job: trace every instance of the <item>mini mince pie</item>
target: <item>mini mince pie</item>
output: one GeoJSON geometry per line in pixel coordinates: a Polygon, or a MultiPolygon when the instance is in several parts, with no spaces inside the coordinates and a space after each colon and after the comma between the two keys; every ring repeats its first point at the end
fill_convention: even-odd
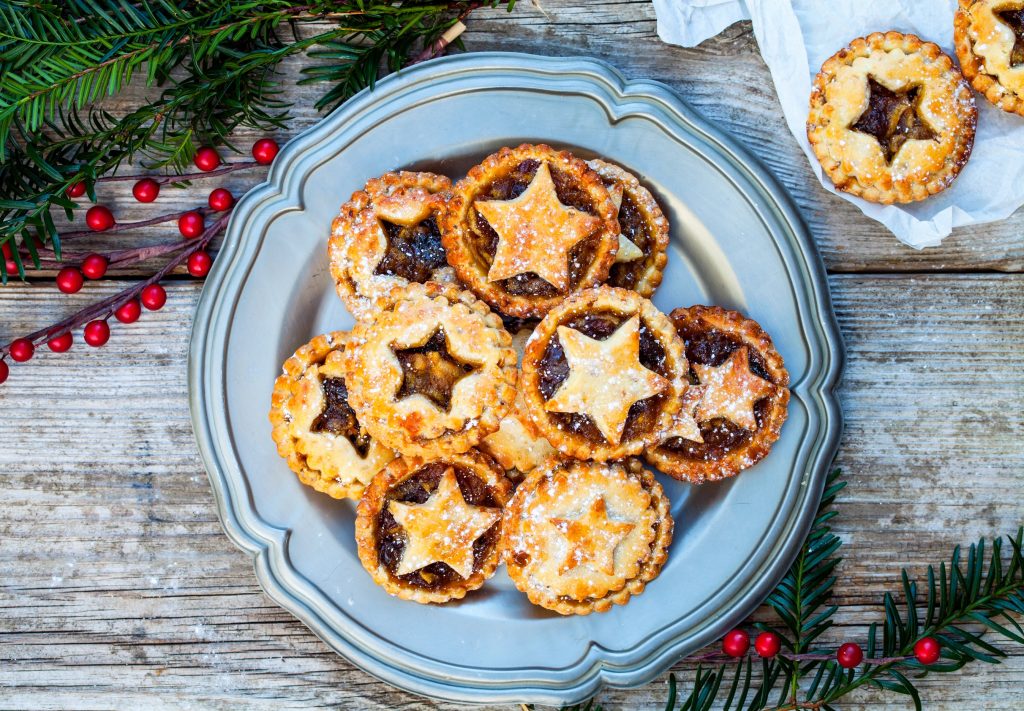
{"type": "Polygon", "coordinates": [[[964,73],[977,91],[981,93],[992,103],[1006,111],[1024,116],[1024,0],[960,0],[955,20],[955,39],[956,51],[964,73]]]}
{"type": "Polygon", "coordinates": [[[283,364],[283,374],[275,381],[269,417],[273,427],[272,435],[280,455],[284,457],[301,482],[335,498],[358,498],[374,475],[395,456],[391,450],[372,438],[360,424],[349,404],[345,378],[341,363],[349,338],[348,332],[334,332],[318,336],[300,348],[283,364]]]}
{"type": "Polygon", "coordinates": [[[617,217],[620,228],[618,250],[607,281],[607,285],[635,290],[642,296],[650,298],[660,284],[667,259],[666,251],[669,241],[669,224],[650,191],[643,187],[635,176],[616,165],[596,159],[587,162],[589,166],[602,177],[618,209],[617,217]]]}
{"type": "Polygon", "coordinates": [[[356,318],[361,320],[368,318],[392,289],[414,282],[455,280],[454,271],[448,264],[438,225],[438,211],[443,202],[443,192],[451,187],[447,177],[424,172],[396,172],[372,179],[345,204],[333,222],[328,251],[331,271],[339,295],[356,318]]]}
{"type": "Polygon", "coordinates": [[[542,316],[571,292],[601,283],[607,277],[618,247],[617,209],[600,176],[568,152],[555,150],[545,145],[523,145],[514,149],[504,148],[484,160],[454,186],[443,217],[443,243],[459,278],[481,298],[506,315],[525,318],[542,316]]]}
{"type": "Polygon", "coordinates": [[[496,429],[513,401],[517,376],[515,351],[499,317],[470,293],[453,286],[429,282],[394,291],[390,298],[391,304],[371,321],[358,323],[352,333],[352,344],[346,356],[346,379],[349,389],[349,401],[368,432],[381,442],[406,455],[429,456],[466,451],[496,429]]]}
{"type": "Polygon", "coordinates": [[[468,591],[478,589],[494,573],[498,564],[502,512],[511,495],[512,485],[490,459],[475,449],[462,454],[450,455],[431,461],[403,457],[394,460],[371,482],[357,508],[356,537],[360,561],[376,582],[392,595],[422,603],[440,603],[464,597],[468,591]]]}
{"type": "Polygon", "coordinates": [[[640,453],[644,447],[655,442],[680,407],[679,395],[685,390],[688,370],[682,344],[668,318],[657,310],[651,302],[630,290],[599,286],[571,296],[547,315],[528,342],[522,365],[521,389],[533,422],[550,443],[565,454],[583,459],[616,459],[640,453]]]}
{"type": "Polygon", "coordinates": [[[657,577],[666,560],[673,529],[668,500],[654,476],[633,459],[618,463],[552,459],[533,471],[517,489],[504,513],[501,543],[502,558],[514,583],[533,603],[566,615],[608,611],[614,604],[624,604],[643,591],[647,583],[657,577]]]}
{"type": "Polygon", "coordinates": [[[808,139],[824,169],[838,189],[877,203],[913,202],[940,192],[950,186],[969,159],[973,145],[977,119],[973,92],[953,62],[937,45],[924,42],[916,36],[890,32],[856,39],[825,62],[814,83],[807,126],[808,139]]]}
{"type": "Polygon", "coordinates": [[[673,310],[671,318],[685,345],[693,385],[683,398],[683,404],[672,424],[662,435],[661,444],[646,451],[645,456],[649,463],[675,478],[700,483],[733,476],[766,456],[777,439],[787,414],[789,376],[770,338],[757,323],[736,312],[712,306],[694,306],[673,310]]]}

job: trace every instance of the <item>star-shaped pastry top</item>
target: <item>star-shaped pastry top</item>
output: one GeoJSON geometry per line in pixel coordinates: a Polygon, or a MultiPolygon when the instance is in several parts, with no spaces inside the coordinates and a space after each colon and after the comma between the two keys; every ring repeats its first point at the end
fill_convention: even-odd
{"type": "Polygon", "coordinates": [[[602,222],[600,218],[562,204],[558,198],[547,163],[542,163],[527,189],[515,199],[506,201],[477,201],[475,207],[499,236],[498,244],[488,275],[489,281],[498,281],[529,272],[533,272],[559,290],[565,290],[569,287],[568,254],[572,247],[599,229],[602,222]]]}
{"type": "Polygon", "coordinates": [[[757,423],[753,410],[755,403],[775,392],[775,385],[754,374],[749,368],[749,350],[747,346],[742,346],[734,351],[725,362],[718,366],[696,364],[692,365],[701,385],[705,387],[704,395],[697,406],[696,420],[704,422],[717,418],[724,418],[745,429],[756,430],[757,423]]]}
{"type": "Polygon", "coordinates": [[[445,563],[466,580],[472,573],[474,562],[473,543],[500,519],[501,510],[471,505],[465,502],[453,468],[449,468],[442,477],[437,488],[424,504],[411,504],[395,501],[389,502],[389,511],[406,532],[407,542],[395,574],[406,575],[436,562],[445,563]]]}
{"type": "MultiPolygon", "coordinates": [[[[644,255],[641,249],[633,242],[623,234],[620,233],[618,237],[618,248],[615,263],[625,263],[642,259],[644,255]]],[[[614,182],[606,186],[617,211],[621,209],[624,191],[623,185],[619,182],[614,182]]]]}
{"type": "Polygon", "coordinates": [[[703,444],[703,439],[699,425],[695,417],[695,412],[704,395],[705,390],[704,386],[690,386],[681,397],[681,408],[673,417],[671,425],[663,432],[662,441],[675,438],[680,438],[703,444]]]}
{"type": "Polygon", "coordinates": [[[553,518],[548,521],[567,538],[569,545],[569,552],[559,568],[558,575],[563,575],[583,564],[590,564],[597,570],[609,575],[614,575],[614,552],[619,543],[635,528],[635,524],[615,521],[608,518],[604,498],[599,496],[590,505],[582,517],[574,519],[553,518]]]}
{"type": "Polygon", "coordinates": [[[643,366],[639,360],[639,316],[632,316],[605,340],[595,340],[576,330],[563,326],[558,327],[557,332],[569,366],[569,375],[545,406],[548,412],[575,413],[589,415],[607,441],[614,445],[620,442],[630,407],[636,402],[660,394],[671,386],[667,379],[643,366]]]}

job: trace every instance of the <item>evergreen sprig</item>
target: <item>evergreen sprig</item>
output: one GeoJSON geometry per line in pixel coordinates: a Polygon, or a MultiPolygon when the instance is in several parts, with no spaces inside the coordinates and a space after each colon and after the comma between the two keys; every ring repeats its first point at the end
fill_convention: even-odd
{"type": "MultiPolygon", "coordinates": [[[[37,248],[50,241],[59,260],[60,238],[50,214],[52,208],[63,209],[70,219],[77,205],[64,194],[69,185],[85,180],[92,199],[95,179],[137,159],[152,167],[184,168],[200,144],[230,145],[230,135],[239,125],[266,131],[283,126],[288,117],[276,68],[289,55],[313,51],[319,63],[305,71],[302,82],[323,82],[327,88],[316,107],[327,110],[377,80],[381,69],[398,70],[418,48],[433,44],[459,17],[479,6],[513,6],[515,1],[441,2],[418,0],[13,0],[0,2],[0,244],[21,245],[12,255],[19,273],[24,275],[23,251],[38,267],[37,248]],[[144,81],[153,94],[141,107],[118,116],[95,106],[98,101],[118,94],[134,79],[144,81]]],[[[8,279],[5,261],[0,258],[0,279],[8,279]]]]}

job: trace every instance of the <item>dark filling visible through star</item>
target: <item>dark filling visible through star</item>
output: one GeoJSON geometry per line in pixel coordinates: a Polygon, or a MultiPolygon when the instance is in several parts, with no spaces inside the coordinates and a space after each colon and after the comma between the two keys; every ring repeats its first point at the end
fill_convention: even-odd
{"type": "Polygon", "coordinates": [[[435,271],[447,264],[446,253],[442,245],[440,231],[433,216],[411,227],[394,224],[384,220],[380,221],[387,239],[387,250],[373,273],[380,275],[392,275],[402,277],[412,282],[422,283],[431,279],[435,271]]]}
{"type": "MultiPolygon", "coordinates": [[[[394,578],[416,587],[432,590],[442,589],[451,584],[463,582],[463,578],[448,565],[440,562],[433,563],[417,571],[400,576],[396,574],[406,543],[406,533],[389,511],[390,500],[417,505],[425,503],[437,488],[441,478],[450,465],[442,461],[428,464],[390,490],[377,520],[378,558],[394,578]]],[[[491,488],[471,471],[453,466],[464,500],[470,505],[500,508],[491,488]]],[[[480,569],[497,543],[497,523],[474,542],[474,573],[480,569]]]]}
{"type": "MultiPolygon", "coordinates": [[[[723,418],[716,418],[707,422],[699,423],[703,444],[680,438],[674,438],[666,441],[663,446],[682,457],[699,460],[708,461],[720,459],[732,451],[749,443],[754,433],[723,418]]],[[[692,367],[693,363],[711,366],[718,366],[725,362],[734,351],[744,345],[742,341],[731,334],[712,329],[703,328],[699,324],[676,321],[676,328],[686,347],[686,355],[691,366],[690,381],[696,384],[698,380],[692,367]]],[[[750,371],[759,377],[772,382],[764,360],[758,352],[748,348],[750,371]]],[[[759,430],[762,424],[770,403],[770,398],[763,398],[754,405],[753,411],[759,430]]]]}
{"type": "Polygon", "coordinates": [[[633,261],[613,264],[607,284],[622,288],[633,289],[643,275],[647,268],[647,262],[652,249],[652,240],[640,209],[627,193],[624,193],[618,216],[620,227],[620,232],[643,252],[644,257],[633,261]]]}
{"type": "MultiPolygon", "coordinates": [[[[556,332],[550,340],[538,365],[539,389],[545,400],[550,400],[569,375],[571,370],[556,332]]],[[[665,398],[661,394],[633,403],[628,413],[621,439],[627,441],[640,436],[656,426],[665,398]]],[[[595,340],[607,340],[629,317],[616,312],[600,311],[573,318],[560,324],[574,329],[595,340]]],[[[640,328],[640,363],[645,367],[667,378],[672,378],[666,359],[666,351],[641,319],[640,328]]],[[[570,431],[596,443],[602,444],[607,442],[600,430],[589,416],[576,413],[564,413],[548,412],[548,416],[563,430],[570,431]]],[[[602,383],[594,382],[594,389],[600,388],[602,383]]]]}
{"type": "MultiPolygon", "coordinates": [[[[541,164],[538,160],[528,159],[521,162],[503,177],[496,180],[479,192],[474,199],[482,201],[495,200],[503,201],[515,199],[527,189],[541,164]]],[[[499,239],[497,234],[477,210],[472,210],[470,218],[471,249],[480,264],[489,269],[497,249],[499,239]]],[[[549,168],[558,198],[563,204],[591,214],[597,214],[593,201],[588,193],[580,188],[568,174],[549,164],[549,168]]],[[[568,276],[571,291],[581,280],[592,263],[600,245],[599,236],[584,238],[568,251],[568,276]]],[[[508,293],[523,296],[551,297],[562,293],[532,271],[504,279],[501,284],[508,293]]]]}
{"type": "Polygon", "coordinates": [[[1015,36],[1015,43],[1011,53],[1010,63],[1012,67],[1024,65],[1024,9],[1017,10],[1007,10],[995,13],[998,19],[1009,27],[1013,32],[1015,36]]]}
{"type": "Polygon", "coordinates": [[[445,333],[439,328],[422,346],[393,350],[403,370],[403,381],[396,398],[400,399],[415,394],[421,394],[429,399],[445,412],[450,412],[453,388],[460,380],[476,370],[476,366],[458,361],[450,355],[445,333]]]}
{"type": "Polygon", "coordinates": [[[365,458],[370,445],[370,436],[363,431],[358,422],[354,411],[350,406],[347,399],[348,395],[344,379],[332,377],[321,377],[321,385],[325,402],[323,410],[313,422],[310,429],[315,433],[326,432],[345,437],[350,441],[360,457],[365,458]]]}
{"type": "Polygon", "coordinates": [[[876,138],[882,148],[887,163],[891,163],[899,151],[908,140],[935,140],[938,136],[922,119],[919,112],[921,96],[921,86],[915,86],[901,92],[893,92],[869,77],[869,104],[863,115],[850,127],[854,130],[871,135],[876,138]]]}

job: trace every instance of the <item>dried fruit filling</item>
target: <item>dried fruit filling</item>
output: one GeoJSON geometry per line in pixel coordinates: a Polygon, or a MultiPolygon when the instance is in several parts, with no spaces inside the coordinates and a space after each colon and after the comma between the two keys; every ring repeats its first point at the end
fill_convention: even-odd
{"type": "Polygon", "coordinates": [[[439,328],[422,346],[411,348],[394,350],[403,372],[403,382],[395,398],[400,399],[415,394],[421,394],[429,399],[445,412],[450,412],[452,392],[457,382],[476,370],[476,366],[458,361],[450,355],[445,332],[439,328]]]}
{"type": "Polygon", "coordinates": [[[610,272],[609,283],[622,288],[634,288],[647,268],[647,260],[652,250],[652,241],[642,214],[635,202],[630,198],[628,193],[624,193],[618,216],[620,232],[643,252],[644,258],[628,262],[614,264],[610,272]]]}
{"type": "Polygon", "coordinates": [[[1024,65],[1024,9],[1019,9],[1015,10],[1007,10],[996,13],[997,17],[1012,30],[1015,36],[1015,43],[1011,52],[1010,63],[1012,67],[1024,65]]]}
{"type": "Polygon", "coordinates": [[[349,406],[347,388],[343,378],[329,377],[321,377],[321,383],[325,404],[321,413],[313,422],[310,428],[313,433],[327,432],[334,435],[344,436],[350,441],[360,457],[366,457],[370,444],[370,436],[363,431],[358,422],[354,410],[349,406]]]}
{"type": "MultiPolygon", "coordinates": [[[[390,501],[417,504],[425,503],[436,489],[449,464],[444,462],[434,462],[426,465],[395,486],[388,492],[377,522],[378,558],[394,578],[414,586],[430,590],[439,590],[449,585],[462,582],[461,576],[445,563],[436,562],[409,574],[400,576],[395,573],[400,563],[406,545],[406,534],[391,514],[389,508],[390,501]]],[[[491,488],[471,471],[455,465],[454,470],[464,500],[469,504],[477,506],[500,508],[491,488]]],[[[497,523],[473,543],[474,573],[480,569],[497,543],[497,523]]]]}
{"type": "Polygon", "coordinates": [[[413,226],[403,226],[381,220],[387,241],[387,250],[373,273],[380,275],[390,275],[402,277],[412,282],[423,283],[432,278],[434,271],[446,265],[447,261],[446,253],[442,245],[440,231],[433,216],[413,226]]]}
{"type": "Polygon", "coordinates": [[[869,77],[868,81],[870,94],[868,107],[862,116],[852,125],[852,129],[874,136],[882,147],[887,163],[891,163],[902,147],[909,140],[935,140],[937,135],[924,121],[920,115],[919,110],[921,95],[921,86],[915,86],[901,92],[893,92],[869,77]]]}

